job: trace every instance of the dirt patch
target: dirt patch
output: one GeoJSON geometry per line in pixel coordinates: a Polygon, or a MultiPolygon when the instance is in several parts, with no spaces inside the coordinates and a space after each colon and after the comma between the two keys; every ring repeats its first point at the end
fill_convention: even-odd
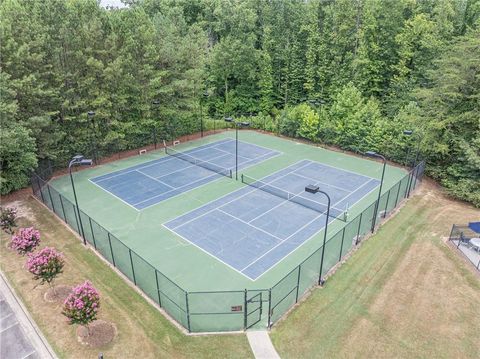
{"type": "Polygon", "coordinates": [[[13,207],[17,209],[17,219],[24,218],[28,220],[29,221],[35,222],[35,216],[33,212],[29,207],[24,205],[24,200],[16,199],[18,200],[11,201],[4,205],[7,207],[13,207]]]}
{"type": "Polygon", "coordinates": [[[72,287],[71,286],[63,285],[56,285],[58,286],[47,288],[49,289],[45,292],[44,297],[45,301],[51,303],[63,303],[70,293],[72,289],[72,287]]]}
{"type": "Polygon", "coordinates": [[[99,348],[104,346],[112,342],[116,335],[117,331],[115,325],[112,323],[101,320],[97,320],[89,325],[88,329],[82,325],[77,328],[77,334],[78,340],[81,344],[89,346],[93,348],[99,348]]]}

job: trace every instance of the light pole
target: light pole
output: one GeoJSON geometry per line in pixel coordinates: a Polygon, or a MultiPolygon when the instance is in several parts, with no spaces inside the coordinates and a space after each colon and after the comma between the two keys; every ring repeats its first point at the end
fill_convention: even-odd
{"type": "Polygon", "coordinates": [[[381,193],[383,185],[386,166],[386,160],[384,156],[379,154],[374,151],[369,151],[365,152],[366,156],[375,158],[379,158],[383,160],[383,167],[381,179],[381,182],[379,190],[378,198],[375,205],[374,216],[372,222],[371,232],[373,233],[374,231],[377,217],[379,204],[380,202],[381,193]]]}
{"type": "Polygon", "coordinates": [[[159,119],[158,113],[160,102],[158,99],[156,99],[152,101],[152,104],[155,109],[156,120],[154,123],[153,132],[154,148],[157,149],[157,122],[159,119]]]}
{"type": "Polygon", "coordinates": [[[309,185],[305,187],[305,191],[311,193],[315,194],[317,193],[321,193],[326,196],[327,200],[327,211],[325,223],[325,227],[324,234],[322,250],[320,267],[319,274],[319,280],[317,284],[322,285],[323,281],[322,279],[322,275],[324,256],[326,243],[328,226],[329,217],[331,201],[330,196],[325,192],[319,189],[319,187],[314,185],[309,185]]]}
{"type": "Polygon", "coordinates": [[[230,123],[235,127],[236,133],[235,152],[235,175],[237,181],[238,179],[238,128],[241,127],[246,127],[250,126],[250,122],[237,122],[231,117],[226,117],[224,121],[230,123]]]}
{"type": "Polygon", "coordinates": [[[68,169],[69,167],[69,173],[75,201],[79,223],[81,234],[85,245],[87,244],[83,229],[83,226],[80,213],[77,196],[76,194],[74,182],[72,172],[72,167],[76,165],[91,166],[93,161],[90,159],[84,159],[84,155],[77,155],[72,158],[72,159],[69,164],[68,169]]]}
{"type": "Polygon", "coordinates": [[[95,117],[95,112],[93,111],[89,111],[87,114],[87,115],[91,122],[93,134],[92,139],[93,137],[93,160],[96,165],[98,164],[98,153],[96,137],[95,124],[94,115],[95,117]]]}

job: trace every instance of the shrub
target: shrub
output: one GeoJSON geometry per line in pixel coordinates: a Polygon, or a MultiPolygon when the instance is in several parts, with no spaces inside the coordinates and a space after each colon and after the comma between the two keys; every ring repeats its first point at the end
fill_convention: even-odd
{"type": "Polygon", "coordinates": [[[39,245],[40,241],[40,232],[32,227],[26,228],[20,228],[17,234],[12,236],[11,243],[11,248],[15,250],[20,254],[24,254],[32,251],[39,245]]]}
{"type": "Polygon", "coordinates": [[[100,305],[100,296],[98,292],[89,281],[85,281],[84,283],[74,287],[64,303],[64,308],[62,312],[68,319],[70,324],[79,324],[85,326],[88,330],[88,325],[96,319],[100,305]]]}
{"type": "Polygon", "coordinates": [[[13,234],[14,232],[13,228],[16,227],[16,220],[17,212],[16,208],[10,207],[0,207],[0,226],[2,230],[9,234],[13,234]]]}
{"type": "Polygon", "coordinates": [[[49,283],[47,284],[51,285],[56,277],[63,272],[64,263],[64,259],[63,254],[57,251],[54,248],[46,247],[34,254],[29,254],[27,262],[27,270],[34,275],[35,280],[40,280],[40,284],[49,283]]]}

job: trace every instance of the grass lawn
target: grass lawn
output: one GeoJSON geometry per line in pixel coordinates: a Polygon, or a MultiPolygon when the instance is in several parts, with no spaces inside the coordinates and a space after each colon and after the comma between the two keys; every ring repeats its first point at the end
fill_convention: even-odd
{"type": "MultiPolygon", "coordinates": [[[[479,324],[480,276],[467,261],[444,243],[452,223],[465,223],[480,217],[480,211],[464,204],[447,199],[431,184],[425,183],[400,212],[383,226],[376,235],[364,243],[360,248],[327,282],[325,287],[317,290],[273,329],[271,335],[274,344],[282,358],[357,357],[420,357],[439,358],[480,357],[479,324]]],[[[22,216],[20,226],[34,225],[42,231],[42,246],[55,246],[66,254],[67,265],[57,284],[76,284],[89,278],[99,290],[102,297],[101,319],[115,323],[118,330],[118,337],[106,348],[92,349],[81,345],[76,341],[75,327],[67,325],[64,317],[60,314],[61,306],[44,302],[43,296],[48,288],[36,285],[24,267],[25,259],[6,249],[7,238],[4,234],[0,237],[1,253],[0,266],[59,356],[71,358],[94,358],[102,351],[106,358],[155,357],[183,358],[192,357],[248,358],[252,355],[245,335],[187,336],[178,330],[106,264],[90,251],[54,216],[34,199],[26,198],[15,202],[22,216]]]]}
{"type": "Polygon", "coordinates": [[[449,233],[452,223],[464,223],[480,218],[480,210],[444,197],[439,189],[425,182],[419,193],[415,194],[402,210],[379,230],[378,234],[366,241],[350,260],[339,269],[327,282],[324,288],[313,292],[311,296],[272,330],[271,337],[276,348],[282,358],[331,358],[335,357],[388,358],[395,357],[410,358],[414,357],[435,358],[480,358],[480,275],[471,265],[445,243],[445,238],[449,233]]]}
{"type": "Polygon", "coordinates": [[[91,349],[78,343],[76,337],[76,327],[67,324],[60,305],[45,302],[43,296],[48,288],[44,286],[37,286],[24,266],[26,258],[17,255],[6,247],[8,237],[3,232],[0,238],[1,254],[0,264],[1,268],[58,355],[64,358],[96,358],[99,352],[103,352],[106,358],[209,358],[213,357],[246,358],[253,357],[245,335],[226,335],[193,337],[184,335],[120,277],[92,252],[86,249],[76,237],[52,214],[34,199],[29,198],[15,202],[22,217],[19,221],[20,226],[34,226],[40,230],[42,235],[41,246],[53,246],[62,251],[66,257],[65,271],[59,278],[56,284],[74,285],[82,282],[86,279],[91,280],[101,294],[101,306],[99,319],[115,323],[119,334],[114,341],[105,348],[91,349]]]}

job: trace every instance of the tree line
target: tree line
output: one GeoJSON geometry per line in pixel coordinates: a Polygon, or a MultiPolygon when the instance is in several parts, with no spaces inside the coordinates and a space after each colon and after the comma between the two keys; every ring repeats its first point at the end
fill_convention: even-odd
{"type": "Polygon", "coordinates": [[[355,151],[375,150],[398,162],[406,163],[406,149],[417,147],[428,162],[428,174],[440,182],[452,195],[480,206],[480,0],[474,0],[190,0],[124,0],[129,6],[123,9],[104,9],[94,0],[53,0],[33,1],[3,0],[1,4],[0,105],[2,126],[0,146],[1,162],[1,193],[5,194],[28,184],[28,171],[45,159],[52,159],[59,165],[64,164],[74,152],[90,155],[94,144],[102,156],[152,142],[152,134],[166,139],[200,131],[200,116],[211,119],[206,126],[225,116],[248,116],[254,126],[355,151]],[[404,129],[414,130],[412,136],[403,135],[404,129]]]}

